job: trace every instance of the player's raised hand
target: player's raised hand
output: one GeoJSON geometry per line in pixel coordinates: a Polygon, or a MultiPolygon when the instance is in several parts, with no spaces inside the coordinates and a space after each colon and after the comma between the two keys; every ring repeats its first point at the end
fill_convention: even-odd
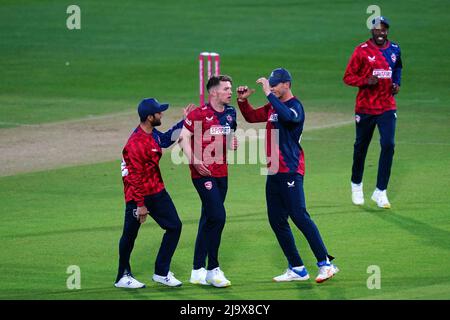
{"type": "Polygon", "coordinates": [[[189,104],[184,108],[183,107],[183,111],[184,119],[185,119],[190,112],[194,110],[197,106],[194,104],[191,103],[189,104]]]}
{"type": "Polygon", "coordinates": [[[248,88],[248,86],[239,86],[236,91],[237,91],[237,96],[238,100],[242,100],[246,99],[252,94],[256,91],[253,89],[248,88]]]}
{"type": "Polygon", "coordinates": [[[271,93],[271,88],[268,79],[264,77],[261,77],[255,82],[262,85],[262,88],[265,94],[268,95],[271,93]]]}

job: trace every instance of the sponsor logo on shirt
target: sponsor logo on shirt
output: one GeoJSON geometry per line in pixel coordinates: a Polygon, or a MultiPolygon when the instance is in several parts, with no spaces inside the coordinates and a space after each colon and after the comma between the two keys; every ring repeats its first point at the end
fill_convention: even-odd
{"type": "Polygon", "coordinates": [[[372,56],[368,56],[369,63],[370,62],[375,62],[375,56],[370,57],[372,56]]]}
{"type": "Polygon", "coordinates": [[[277,122],[278,120],[278,114],[276,113],[272,113],[274,114],[271,114],[268,120],[270,122],[277,122]]]}
{"type": "Polygon", "coordinates": [[[207,121],[212,121],[214,117],[212,116],[210,117],[205,117],[207,121]]]}
{"type": "Polygon", "coordinates": [[[214,126],[210,127],[210,134],[213,135],[229,135],[231,132],[231,127],[229,126],[214,126]]]}
{"type": "Polygon", "coordinates": [[[373,75],[379,77],[377,78],[386,79],[390,79],[392,76],[392,71],[390,70],[378,69],[374,69],[373,71],[373,75]]]}

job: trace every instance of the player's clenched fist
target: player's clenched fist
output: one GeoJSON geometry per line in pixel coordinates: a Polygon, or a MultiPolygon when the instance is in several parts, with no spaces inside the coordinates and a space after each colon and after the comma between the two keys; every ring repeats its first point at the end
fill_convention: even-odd
{"type": "Polygon", "coordinates": [[[138,220],[141,224],[145,222],[146,219],[149,212],[146,206],[140,206],[138,207],[137,208],[137,218],[138,220]]]}
{"type": "Polygon", "coordinates": [[[248,86],[239,86],[237,89],[237,98],[242,101],[242,100],[246,99],[252,94],[256,91],[253,89],[248,88],[248,86]]]}

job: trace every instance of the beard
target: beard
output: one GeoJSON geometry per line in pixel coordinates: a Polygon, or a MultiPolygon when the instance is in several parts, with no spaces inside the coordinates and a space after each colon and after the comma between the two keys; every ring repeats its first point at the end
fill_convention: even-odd
{"type": "Polygon", "coordinates": [[[154,119],[150,122],[153,127],[156,127],[161,125],[161,120],[159,119],[154,119]]]}

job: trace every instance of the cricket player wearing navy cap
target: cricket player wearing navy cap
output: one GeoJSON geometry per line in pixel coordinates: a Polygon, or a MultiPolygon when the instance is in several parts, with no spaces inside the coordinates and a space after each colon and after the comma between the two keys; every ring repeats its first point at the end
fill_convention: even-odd
{"type": "Polygon", "coordinates": [[[352,201],[355,205],[364,205],[363,185],[362,181],[366,155],[375,127],[379,128],[381,150],[379,160],[376,188],[372,195],[371,199],[375,201],[378,207],[388,209],[391,205],[387,197],[387,188],[390,176],[393,159],[395,142],[395,130],[397,117],[395,95],[399,92],[401,83],[402,64],[401,53],[399,45],[387,39],[390,24],[387,18],[382,16],[376,18],[372,21],[371,38],[356,47],[348,63],[343,80],[347,85],[359,87],[356,99],[355,112],[356,136],[354,147],[351,181],[352,201]]]}
{"type": "MultiPolygon", "coordinates": [[[[170,196],[166,191],[159,167],[159,162],[162,155],[162,148],[167,148],[177,140],[184,120],[180,121],[164,134],[155,128],[161,124],[161,119],[164,111],[168,109],[169,104],[160,104],[155,98],[149,98],[141,101],[138,107],[138,112],[140,119],[140,124],[132,133],[123,149],[122,174],[126,206],[123,231],[119,244],[119,266],[115,286],[123,288],[141,288],[146,286],[134,278],[130,264],[130,256],[141,224],[145,222],[147,215],[151,216],[165,232],[160,247],[156,260],[153,281],[169,286],[181,286],[182,284],[170,270],[170,263],[178,243],[182,226],[175,207],[170,196]]],[[[191,111],[194,105],[188,105],[184,110],[185,115],[191,111]]]]}
{"type": "Polygon", "coordinates": [[[237,87],[238,104],[242,114],[249,123],[266,122],[266,151],[269,172],[266,182],[266,198],[269,222],[288,261],[288,267],[285,273],[272,279],[276,282],[309,280],[309,275],[298,252],[288,220],[290,218],[305,236],[317,260],[319,271],[315,282],[320,283],[334,276],[340,270],[330,261],[335,258],[329,255],[316,225],[307,212],[303,187],[303,178],[305,170],[304,161],[304,154],[299,142],[302,133],[305,116],[302,104],[292,93],[291,88],[292,79],[290,74],[285,68],[274,69],[269,78],[259,78],[256,82],[262,85],[263,91],[269,102],[265,105],[255,109],[249,104],[248,97],[255,91],[245,86],[237,87]]]}

